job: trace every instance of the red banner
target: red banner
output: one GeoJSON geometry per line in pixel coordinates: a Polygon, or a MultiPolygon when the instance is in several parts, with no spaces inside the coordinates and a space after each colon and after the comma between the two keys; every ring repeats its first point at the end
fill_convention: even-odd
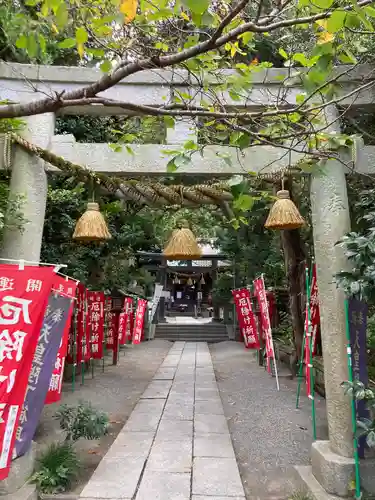
{"type": "Polygon", "coordinates": [[[264,335],[266,347],[267,363],[268,372],[271,371],[270,360],[275,358],[273,346],[271,325],[270,322],[268,307],[268,303],[265,290],[263,278],[259,278],[254,281],[255,296],[256,294],[260,311],[260,321],[264,335]]]}
{"type": "Polygon", "coordinates": [[[115,334],[117,326],[117,322],[116,315],[111,310],[112,305],[112,301],[111,297],[106,297],[106,325],[107,329],[106,342],[106,350],[114,350],[114,344],[115,334]]]}
{"type": "Polygon", "coordinates": [[[120,345],[124,345],[126,342],[126,321],[127,313],[123,312],[119,314],[118,334],[119,342],[120,345]]]}
{"type": "Polygon", "coordinates": [[[306,384],[307,396],[311,398],[311,369],[312,367],[310,363],[310,355],[311,349],[310,351],[311,333],[311,325],[309,329],[308,311],[308,307],[306,305],[305,318],[305,360],[306,380],[306,384]]]}
{"type": "Polygon", "coordinates": [[[250,293],[248,289],[243,288],[238,290],[233,290],[232,294],[234,298],[239,326],[246,348],[255,349],[259,349],[260,345],[254,316],[250,299],[250,293]]]}
{"type": "Polygon", "coordinates": [[[4,480],[8,475],[21,411],[28,388],[29,375],[36,348],[41,327],[49,295],[55,275],[52,267],[44,267],[28,266],[22,269],[14,265],[1,265],[0,270],[0,323],[3,327],[0,334],[0,476],[0,480],[4,480]]]}
{"type": "Polygon", "coordinates": [[[126,296],[125,301],[124,307],[125,309],[125,313],[127,314],[126,321],[126,342],[131,341],[132,339],[134,324],[134,302],[132,298],[126,296]]]}
{"type": "Polygon", "coordinates": [[[89,361],[91,355],[90,350],[90,333],[87,327],[87,315],[86,290],[85,286],[80,283],[78,286],[77,303],[76,328],[76,345],[77,357],[76,362],[80,363],[89,361]]]}
{"type": "MultiPolygon", "coordinates": [[[[65,362],[68,351],[69,334],[71,331],[72,318],[75,305],[74,300],[72,300],[71,307],[67,318],[61,343],[59,348],[51,378],[48,391],[46,397],[45,404],[51,404],[57,402],[61,399],[61,393],[63,378],[65,362]]],[[[75,298],[78,282],[67,279],[57,275],[55,278],[53,285],[53,289],[57,290],[60,294],[65,295],[73,299],[75,298]]]]}
{"type": "Polygon", "coordinates": [[[119,316],[119,333],[118,331],[119,341],[120,345],[123,345],[127,343],[127,341],[131,340],[132,336],[133,312],[133,299],[130,297],[125,297],[124,305],[123,309],[125,310],[119,316]]]}
{"type": "Polygon", "coordinates": [[[316,264],[314,264],[313,269],[311,286],[310,295],[310,311],[311,315],[312,337],[312,353],[314,357],[316,355],[317,341],[317,337],[318,331],[320,324],[320,314],[318,292],[317,279],[316,264]]]}
{"type": "Polygon", "coordinates": [[[91,354],[93,359],[102,359],[103,357],[104,322],[105,297],[103,292],[87,291],[88,323],[88,327],[90,335],[91,354]]]}
{"type": "Polygon", "coordinates": [[[137,307],[135,317],[135,322],[133,334],[133,339],[132,343],[135,344],[139,344],[141,341],[143,331],[145,315],[146,310],[147,306],[147,300],[143,299],[139,299],[137,302],[137,307]]]}

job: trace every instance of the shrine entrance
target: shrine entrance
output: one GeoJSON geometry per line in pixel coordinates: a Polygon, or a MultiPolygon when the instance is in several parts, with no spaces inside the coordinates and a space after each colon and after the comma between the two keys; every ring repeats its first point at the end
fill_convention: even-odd
{"type": "MultiPolygon", "coordinates": [[[[212,292],[219,273],[232,268],[232,262],[215,247],[213,241],[208,244],[200,244],[202,254],[200,260],[167,260],[161,253],[151,252],[138,252],[138,265],[149,271],[164,288],[164,292],[160,300],[158,322],[168,322],[172,318],[185,317],[184,323],[188,323],[188,319],[209,318],[216,321],[224,320],[225,313],[214,302],[212,292]]],[[[193,320],[192,325],[197,323],[193,320]]]]}

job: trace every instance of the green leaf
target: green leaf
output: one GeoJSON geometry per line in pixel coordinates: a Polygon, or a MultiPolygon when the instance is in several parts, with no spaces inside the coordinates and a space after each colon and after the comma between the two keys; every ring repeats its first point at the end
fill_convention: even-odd
{"type": "Polygon", "coordinates": [[[26,36],[25,35],[21,35],[16,41],[16,47],[20,49],[26,49],[28,44],[28,40],[26,36]]]}
{"type": "Polygon", "coordinates": [[[100,66],[101,71],[105,73],[109,73],[111,71],[112,67],[111,61],[110,61],[107,59],[103,61],[100,66]]]}
{"type": "Polygon", "coordinates": [[[165,116],[163,117],[165,125],[168,128],[174,128],[175,126],[175,121],[173,117],[169,116],[165,116]]]}
{"type": "Polygon", "coordinates": [[[46,41],[44,36],[43,36],[40,32],[38,36],[39,40],[39,45],[42,52],[43,53],[47,52],[46,51],[46,41]]]}
{"type": "Polygon", "coordinates": [[[68,24],[69,17],[69,13],[66,5],[65,2],[61,2],[57,10],[56,15],[56,22],[59,28],[62,29],[68,24]]]}
{"type": "Polygon", "coordinates": [[[76,45],[76,41],[72,38],[68,38],[64,40],[63,41],[58,43],[58,47],[62,49],[67,49],[72,48],[76,45]]]}
{"type": "Polygon", "coordinates": [[[182,0],[182,4],[187,8],[194,14],[201,15],[208,10],[209,4],[209,0],[182,0]]]}
{"type": "Polygon", "coordinates": [[[30,57],[32,58],[36,57],[36,56],[38,52],[38,46],[35,37],[34,33],[30,33],[27,39],[27,51],[30,57]]]}
{"type": "Polygon", "coordinates": [[[121,152],[122,150],[122,146],[116,143],[110,143],[108,146],[115,152],[121,152]]]}
{"type": "Polygon", "coordinates": [[[241,194],[234,200],[233,204],[235,208],[244,212],[246,211],[250,211],[252,208],[254,204],[254,198],[248,194],[241,194]]]}
{"type": "Polygon", "coordinates": [[[168,173],[172,173],[176,172],[177,168],[177,166],[175,164],[174,158],[167,163],[167,171],[168,173]]]}
{"type": "Polygon", "coordinates": [[[314,0],[313,5],[318,7],[322,9],[329,9],[332,5],[334,0],[314,0]]]}
{"type": "Polygon", "coordinates": [[[134,152],[132,148],[128,145],[124,146],[126,147],[126,150],[128,153],[129,154],[133,156],[134,156],[135,153],[134,152]]]}
{"type": "Polygon", "coordinates": [[[327,24],[327,30],[331,33],[335,33],[343,28],[347,14],[345,11],[335,10],[328,19],[327,24]]]}
{"type": "Polygon", "coordinates": [[[374,17],[375,19],[375,8],[374,8],[370,6],[366,6],[364,9],[366,13],[367,14],[371,17],[374,17]]]}
{"type": "Polygon", "coordinates": [[[184,147],[185,150],[197,150],[197,145],[194,140],[190,140],[186,142],[183,147],[184,147]]]}
{"type": "Polygon", "coordinates": [[[250,32],[246,32],[242,34],[241,34],[239,38],[241,38],[242,42],[244,45],[248,45],[250,41],[254,38],[254,33],[250,32]]]}
{"type": "Polygon", "coordinates": [[[285,59],[287,60],[289,58],[287,53],[286,52],[283,48],[280,48],[279,50],[279,54],[285,59]]]}
{"type": "Polygon", "coordinates": [[[84,44],[88,41],[88,34],[85,28],[83,27],[79,27],[76,31],[76,41],[77,45],[84,44]]]}

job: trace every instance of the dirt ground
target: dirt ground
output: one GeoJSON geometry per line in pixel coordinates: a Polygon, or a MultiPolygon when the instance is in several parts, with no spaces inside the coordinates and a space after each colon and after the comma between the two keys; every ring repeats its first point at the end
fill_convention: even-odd
{"type": "MultiPolygon", "coordinates": [[[[254,354],[244,348],[243,344],[232,342],[224,342],[217,344],[211,344],[210,349],[218,385],[229,427],[246,495],[248,500],[262,499],[286,499],[299,488],[292,465],[309,464],[312,439],[311,401],[306,397],[305,383],[301,391],[300,409],[295,409],[297,382],[284,376],[280,378],[280,391],[277,391],[275,378],[269,375],[263,368],[258,366],[254,354]]],[[[325,400],[316,395],[317,431],[317,439],[327,439],[325,400]]]]}
{"type": "MultiPolygon", "coordinates": [[[[106,365],[103,373],[101,366],[95,368],[93,379],[90,372],[85,377],[83,386],[81,380],[77,379],[75,391],[72,393],[72,383],[64,383],[61,404],[75,405],[81,401],[89,401],[94,407],[108,413],[111,424],[110,433],[100,440],[95,441],[79,440],[76,444],[76,448],[82,463],[82,468],[78,479],[71,493],[79,494],[106,453],[131,413],[138,400],[150,382],[171,346],[170,342],[162,340],[155,340],[151,342],[145,342],[138,345],[128,346],[120,354],[119,363],[116,367],[111,365],[111,357],[106,357],[106,365]]],[[[53,417],[60,404],[53,404],[45,406],[35,438],[40,451],[51,442],[63,439],[58,423],[53,417]]]]}

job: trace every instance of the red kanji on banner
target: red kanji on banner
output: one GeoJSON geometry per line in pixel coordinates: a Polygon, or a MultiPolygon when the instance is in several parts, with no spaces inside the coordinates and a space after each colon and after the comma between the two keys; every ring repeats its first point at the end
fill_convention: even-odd
{"type": "Polygon", "coordinates": [[[73,312],[75,305],[74,300],[76,293],[78,282],[61,277],[57,275],[55,278],[53,285],[53,289],[57,290],[60,293],[68,296],[72,298],[72,302],[65,326],[63,335],[57,355],[53,371],[51,377],[49,388],[46,397],[45,404],[51,404],[60,401],[64,370],[67,354],[68,356],[69,342],[69,337],[71,330],[73,312]]]}
{"type": "Polygon", "coordinates": [[[135,317],[135,322],[133,334],[133,339],[132,343],[135,344],[139,344],[141,341],[143,330],[145,314],[147,306],[147,300],[141,299],[139,299],[137,303],[137,307],[135,317]]]}
{"type": "Polygon", "coordinates": [[[244,288],[237,290],[233,290],[232,294],[234,298],[239,326],[246,348],[256,349],[260,348],[259,340],[254,316],[250,299],[250,293],[248,289],[244,288]]]}
{"type": "Polygon", "coordinates": [[[255,294],[257,298],[259,306],[260,312],[260,322],[262,326],[262,331],[264,335],[266,347],[267,363],[267,368],[270,373],[271,369],[270,360],[275,358],[273,346],[272,335],[268,306],[268,303],[265,290],[263,278],[258,279],[254,280],[254,284],[255,294]]]}
{"type": "Polygon", "coordinates": [[[107,328],[106,343],[106,350],[113,350],[114,348],[115,335],[115,331],[117,327],[116,315],[111,310],[112,305],[112,301],[111,297],[106,297],[106,304],[105,302],[106,310],[106,324],[107,328]]]}
{"type": "Polygon", "coordinates": [[[10,464],[16,436],[16,432],[22,407],[28,387],[28,379],[34,355],[38,357],[36,350],[40,329],[42,324],[49,295],[55,275],[53,268],[29,266],[22,270],[13,265],[1,265],[0,270],[0,428],[0,481],[8,477],[10,464]]]}
{"type": "Polygon", "coordinates": [[[126,338],[124,342],[131,341],[133,332],[134,324],[134,302],[132,298],[130,297],[126,297],[125,300],[124,307],[126,316],[125,323],[125,334],[126,338]]]}
{"type": "Polygon", "coordinates": [[[105,297],[103,292],[87,291],[88,317],[88,327],[90,335],[92,359],[102,359],[103,355],[104,322],[105,297]]]}
{"type": "Polygon", "coordinates": [[[78,286],[77,301],[76,328],[76,346],[77,356],[76,363],[88,362],[91,356],[90,347],[90,335],[89,330],[87,327],[87,315],[86,290],[85,286],[80,283],[78,286]]]}
{"type": "Polygon", "coordinates": [[[316,353],[318,329],[320,325],[320,314],[318,293],[317,278],[316,264],[314,264],[313,268],[311,288],[310,295],[310,306],[311,316],[312,338],[312,353],[314,357],[316,353]]]}
{"type": "Polygon", "coordinates": [[[306,380],[306,384],[307,396],[311,398],[311,368],[310,357],[311,349],[310,351],[311,335],[311,325],[309,325],[308,314],[308,308],[306,305],[305,316],[305,331],[306,335],[305,338],[305,358],[306,380]]]}
{"type": "Polygon", "coordinates": [[[123,312],[119,314],[118,334],[119,342],[119,344],[122,345],[126,343],[126,325],[127,313],[123,312]]]}

